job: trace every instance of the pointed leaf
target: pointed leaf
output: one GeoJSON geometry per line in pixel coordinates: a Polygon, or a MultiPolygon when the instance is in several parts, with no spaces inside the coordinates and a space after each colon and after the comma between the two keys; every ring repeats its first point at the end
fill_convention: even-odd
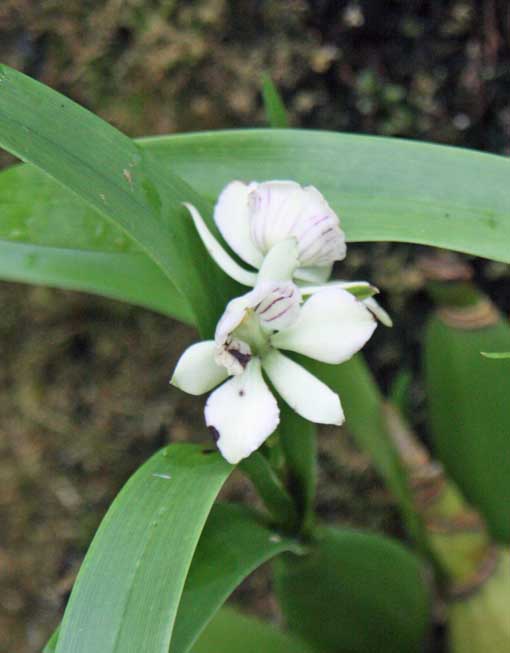
{"type": "Polygon", "coordinates": [[[267,121],[272,128],[288,128],[288,119],[286,109],[280,94],[276,86],[268,74],[262,74],[262,92],[267,121]]]}
{"type": "Polygon", "coordinates": [[[440,459],[468,499],[485,515],[494,536],[508,542],[510,538],[510,374],[507,365],[483,358],[479,352],[490,349],[503,351],[510,348],[510,326],[503,316],[496,316],[493,324],[468,329],[446,323],[438,313],[431,318],[427,327],[424,350],[427,394],[431,434],[440,459]]]}
{"type": "Polygon", "coordinates": [[[186,653],[206,625],[236,587],[253,571],[262,564],[279,553],[292,550],[298,552],[300,548],[297,543],[274,532],[265,526],[248,509],[235,505],[219,504],[213,508],[195,553],[185,586],[177,615],[175,627],[170,647],[170,653],[186,653]]]}
{"type": "Polygon", "coordinates": [[[155,260],[189,302],[203,332],[212,333],[216,319],[225,304],[228,283],[225,276],[209,259],[181,203],[190,201],[207,214],[211,207],[169,169],[162,170],[149,151],[140,149],[133,141],[88,111],[56,92],[6,66],[0,66],[0,145],[23,160],[32,162],[119,227],[155,260]],[[200,265],[190,265],[190,261],[200,261],[200,265]]]}
{"type": "Polygon", "coordinates": [[[430,598],[419,560],[397,543],[384,537],[345,529],[324,528],[319,533],[318,540],[310,554],[299,558],[290,554],[282,556],[275,561],[276,589],[284,615],[291,630],[322,650],[334,652],[365,653],[372,650],[381,653],[415,653],[423,649],[426,632],[429,624],[430,598]]]}
{"type": "Polygon", "coordinates": [[[93,541],[80,571],[62,622],[56,653],[127,652],[167,653],[175,619],[187,573],[202,529],[215,497],[232,469],[217,453],[206,455],[198,445],[170,445],[156,454],[135,473],[112,504],[93,541]]]}
{"type": "MultiPolygon", "coordinates": [[[[435,245],[509,262],[510,216],[510,198],[505,189],[510,167],[510,161],[503,157],[455,148],[394,139],[301,130],[237,130],[148,138],[137,142],[141,150],[152,154],[163,175],[176,174],[192,183],[194,188],[214,202],[223,186],[234,178],[255,179],[288,178],[317,186],[340,215],[349,241],[390,240],[435,245]]],[[[83,202],[70,195],[69,203],[75,205],[79,215],[83,212],[83,202]]],[[[10,179],[11,184],[17,176],[23,184],[23,166],[18,166],[10,179]]],[[[13,222],[11,230],[22,231],[13,222]]],[[[47,206],[40,200],[39,207],[47,206]]],[[[49,179],[46,184],[56,184],[49,179]]]]}
{"type": "Polygon", "coordinates": [[[0,241],[0,279],[94,293],[152,309],[187,323],[194,321],[188,304],[161,270],[152,260],[142,253],[122,253],[80,250],[13,243],[6,241],[0,241]]]}
{"type": "Polygon", "coordinates": [[[404,468],[388,433],[383,416],[383,398],[375,380],[360,353],[348,361],[339,366],[327,365],[314,361],[301,361],[309,370],[320,378],[331,388],[340,395],[346,418],[346,427],[362,450],[369,454],[377,470],[397,499],[407,527],[416,542],[423,547],[425,542],[421,522],[416,514],[413,497],[404,468]]]}

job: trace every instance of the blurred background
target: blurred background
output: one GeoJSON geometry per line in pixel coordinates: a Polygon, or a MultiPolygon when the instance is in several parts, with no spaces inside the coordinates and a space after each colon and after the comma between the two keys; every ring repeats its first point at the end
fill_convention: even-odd
{"type": "MultiPolygon", "coordinates": [[[[268,70],[284,96],[293,126],[369,133],[433,141],[505,154],[510,154],[510,8],[506,0],[355,1],[143,0],[0,0],[0,60],[61,91],[132,136],[198,130],[265,125],[260,89],[260,73],[268,70]]],[[[168,442],[202,437],[201,402],[167,387],[176,357],[195,336],[190,330],[150,312],[86,295],[1,283],[0,294],[0,652],[37,652],[58,622],[86,547],[108,505],[132,471],[157,448],[168,442]]],[[[367,278],[379,286],[396,325],[392,331],[380,328],[368,348],[369,361],[386,391],[401,368],[416,373],[411,395],[415,426],[423,432],[423,391],[420,382],[419,340],[429,306],[416,257],[424,248],[383,243],[351,246],[347,261],[340,266],[342,276],[367,278]]],[[[401,528],[394,506],[363,454],[345,437],[325,428],[321,436],[319,512],[327,520],[373,527],[401,536],[401,528]]],[[[508,265],[472,260],[476,279],[504,311],[510,311],[508,265]]],[[[275,617],[267,573],[260,572],[238,590],[235,598],[256,614],[275,617]]],[[[253,499],[250,487],[238,476],[229,486],[228,497],[253,499]]],[[[1,167],[14,161],[0,152],[1,167]]]]}

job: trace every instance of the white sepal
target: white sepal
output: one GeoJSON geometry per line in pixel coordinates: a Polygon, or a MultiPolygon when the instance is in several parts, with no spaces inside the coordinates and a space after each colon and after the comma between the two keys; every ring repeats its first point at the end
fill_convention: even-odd
{"type": "Polygon", "coordinates": [[[215,387],[227,378],[228,373],[225,367],[219,366],[215,361],[215,354],[216,346],[214,341],[210,340],[196,343],[187,348],[179,359],[170,383],[176,387],[192,395],[199,395],[209,391],[215,387]]]}
{"type": "Polygon", "coordinates": [[[346,361],[362,348],[375,330],[377,323],[368,309],[350,293],[340,288],[330,287],[314,294],[303,304],[298,319],[287,329],[273,335],[270,342],[277,348],[297,352],[323,362],[337,364],[346,361]]]}
{"type": "Polygon", "coordinates": [[[256,184],[247,184],[240,181],[233,181],[224,188],[219,197],[214,210],[214,220],[224,239],[235,253],[246,262],[256,268],[261,266],[263,258],[262,254],[255,245],[251,237],[250,228],[250,193],[256,184]]]}
{"type": "Polygon", "coordinates": [[[293,410],[306,419],[318,423],[341,425],[344,421],[344,415],[338,395],[322,382],[301,366],[275,350],[271,350],[262,360],[263,369],[279,394],[293,410]]]}
{"type": "Polygon", "coordinates": [[[341,229],[338,217],[318,190],[312,186],[304,187],[292,181],[269,181],[258,184],[252,183],[253,188],[250,193],[250,217],[251,235],[255,245],[259,251],[265,254],[276,244],[290,237],[296,237],[298,244],[298,256],[301,267],[330,266],[334,261],[344,259],[346,251],[345,237],[341,229]]]}
{"type": "Polygon", "coordinates": [[[228,381],[210,395],[205,408],[206,423],[217,443],[218,448],[227,461],[234,464],[245,458],[258,448],[276,428],[279,422],[279,409],[276,401],[263,379],[259,360],[254,358],[248,364],[244,372],[228,381]]]}
{"type": "Polygon", "coordinates": [[[254,286],[256,282],[256,273],[245,270],[226,252],[210,231],[204,221],[197,209],[192,205],[188,203],[183,204],[188,210],[192,218],[196,228],[209,254],[220,268],[229,276],[243,285],[248,286],[254,286]]]}

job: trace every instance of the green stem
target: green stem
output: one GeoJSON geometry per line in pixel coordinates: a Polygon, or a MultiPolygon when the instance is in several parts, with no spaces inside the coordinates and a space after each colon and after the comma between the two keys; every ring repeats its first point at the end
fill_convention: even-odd
{"type": "Polygon", "coordinates": [[[291,531],[296,529],[298,522],[298,515],[295,504],[293,500],[268,460],[260,452],[254,452],[251,456],[240,463],[239,468],[250,480],[253,484],[271,516],[275,520],[276,524],[284,530],[291,531]]]}

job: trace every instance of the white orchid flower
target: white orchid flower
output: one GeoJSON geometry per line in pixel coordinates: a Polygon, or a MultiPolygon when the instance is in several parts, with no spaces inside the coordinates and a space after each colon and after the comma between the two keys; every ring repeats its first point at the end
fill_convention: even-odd
{"type": "Polygon", "coordinates": [[[340,425],[345,420],[339,396],[304,368],[280,352],[281,349],[299,353],[323,362],[337,364],[346,361],[364,345],[375,329],[376,322],[369,310],[349,292],[337,287],[328,287],[314,293],[303,305],[299,288],[291,281],[277,282],[261,280],[252,291],[229,302],[216,328],[215,339],[194,344],[183,353],[177,364],[171,383],[182,390],[195,395],[206,393],[222,383],[208,398],[205,409],[205,420],[227,462],[235,464],[255,451],[275,430],[279,422],[279,410],[277,401],[265,382],[263,371],[281,397],[300,415],[313,422],[340,425]]]}
{"type": "MultiPolygon", "coordinates": [[[[331,273],[333,262],[344,259],[346,252],[345,237],[338,217],[318,190],[312,186],[303,187],[293,181],[273,181],[244,183],[240,181],[233,181],[223,189],[215,206],[214,220],[222,236],[234,252],[246,263],[259,270],[272,250],[285,241],[292,240],[297,244],[297,251],[293,252],[287,262],[286,277],[268,271],[264,277],[275,279],[295,279],[304,295],[310,295],[323,288],[331,273]]],[[[200,236],[212,258],[229,276],[243,285],[254,287],[260,278],[260,273],[243,268],[228,254],[210,231],[197,209],[189,203],[185,203],[200,236]]],[[[328,285],[343,288],[365,299],[379,291],[365,281],[332,281],[328,285]]],[[[373,300],[366,305],[383,324],[391,327],[391,320],[387,313],[373,300]]],[[[281,251],[274,259],[283,260],[281,251]]]]}
{"type": "MultiPolygon", "coordinates": [[[[223,189],[215,206],[214,220],[225,241],[240,258],[255,269],[259,269],[265,257],[273,246],[284,240],[294,237],[298,244],[297,268],[293,274],[297,280],[321,284],[329,278],[333,262],[344,259],[346,252],[345,237],[338,217],[318,190],[312,186],[303,187],[294,181],[274,181],[245,183],[234,180],[223,189]]],[[[186,203],[199,233],[212,257],[228,274],[244,285],[255,286],[257,273],[250,272],[238,265],[225,251],[210,232],[195,207],[186,203]]]]}

